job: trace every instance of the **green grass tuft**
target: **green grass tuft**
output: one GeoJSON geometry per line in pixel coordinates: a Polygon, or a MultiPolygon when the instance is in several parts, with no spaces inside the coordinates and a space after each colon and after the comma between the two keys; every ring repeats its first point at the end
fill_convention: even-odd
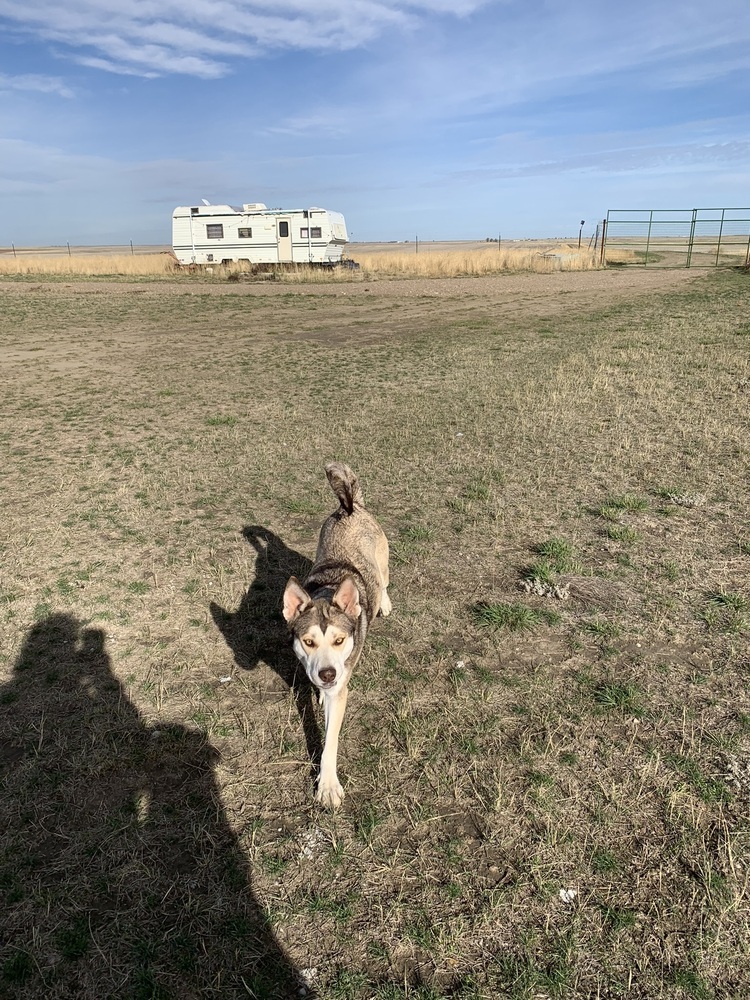
{"type": "Polygon", "coordinates": [[[531,631],[543,625],[557,625],[560,621],[560,614],[544,609],[535,609],[519,603],[497,603],[481,602],[472,606],[470,613],[472,621],[481,627],[498,630],[503,629],[513,632],[520,632],[531,631]]]}
{"type": "Polygon", "coordinates": [[[612,682],[599,684],[594,690],[594,698],[597,704],[608,709],[614,709],[637,717],[643,715],[643,709],[641,703],[642,693],[636,685],[626,683],[612,682]]]}

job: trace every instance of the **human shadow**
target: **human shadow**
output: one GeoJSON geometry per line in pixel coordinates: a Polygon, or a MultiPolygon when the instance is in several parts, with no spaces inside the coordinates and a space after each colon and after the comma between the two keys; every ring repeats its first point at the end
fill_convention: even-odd
{"type": "Polygon", "coordinates": [[[298,670],[297,661],[292,649],[288,630],[281,611],[285,586],[291,575],[304,579],[312,568],[311,560],[287,546],[275,533],[264,527],[254,525],[243,528],[243,536],[256,551],[255,576],[236,611],[230,612],[211,601],[210,609],[213,619],[233,653],[236,664],[242,669],[251,671],[261,663],[267,664],[294,693],[295,703],[302,725],[313,775],[318,772],[322,750],[321,736],[315,717],[313,690],[303,672],[298,670]]]}
{"type": "Polygon", "coordinates": [[[203,734],[175,725],[146,725],[111,668],[102,630],[85,628],[72,616],[57,613],[36,624],[29,632],[9,682],[0,689],[0,997],[23,997],[195,1000],[211,996],[284,1000],[314,995],[274,937],[264,908],[254,895],[250,868],[224,813],[214,773],[219,754],[203,734]]]}

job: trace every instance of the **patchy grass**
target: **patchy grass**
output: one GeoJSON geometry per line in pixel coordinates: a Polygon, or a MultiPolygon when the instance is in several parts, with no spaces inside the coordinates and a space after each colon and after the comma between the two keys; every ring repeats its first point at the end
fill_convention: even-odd
{"type": "Polygon", "coordinates": [[[0,282],[0,357],[3,385],[0,623],[0,995],[14,1000],[221,997],[420,1000],[556,997],[723,998],[749,996],[750,706],[748,699],[748,355],[743,345],[750,286],[740,273],[704,275],[676,291],[613,299],[621,273],[556,277],[612,281],[600,298],[545,296],[545,277],[511,302],[490,284],[457,290],[398,281],[372,296],[366,286],[251,289],[201,278],[153,285],[0,282]],[[285,581],[308,570],[321,520],[333,504],[322,466],[334,457],[351,463],[392,542],[393,616],[376,623],[353,681],[339,757],[347,798],[337,815],[321,812],[310,795],[321,739],[318,707],[296,672],[279,606],[285,581]],[[551,585],[564,578],[567,600],[518,588],[529,577],[551,585]]]}

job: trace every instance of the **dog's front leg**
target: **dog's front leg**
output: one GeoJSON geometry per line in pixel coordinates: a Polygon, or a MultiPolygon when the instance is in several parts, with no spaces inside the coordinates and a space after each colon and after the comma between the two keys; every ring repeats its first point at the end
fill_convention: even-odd
{"type": "Polygon", "coordinates": [[[337,809],[344,798],[344,791],[339,782],[337,772],[338,739],[347,703],[348,689],[345,687],[337,693],[331,696],[324,692],[325,702],[325,743],[321,759],[320,772],[316,794],[316,800],[326,808],[337,809]]]}

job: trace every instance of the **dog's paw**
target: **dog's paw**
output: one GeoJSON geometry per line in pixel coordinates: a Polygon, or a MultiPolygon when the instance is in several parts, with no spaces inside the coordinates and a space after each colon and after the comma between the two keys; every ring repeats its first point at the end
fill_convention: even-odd
{"type": "Polygon", "coordinates": [[[383,590],[381,598],[380,614],[385,617],[391,614],[392,606],[390,598],[387,591],[383,590]]]}
{"type": "Polygon", "coordinates": [[[325,781],[322,779],[319,781],[315,797],[316,801],[321,804],[324,808],[334,810],[338,808],[341,804],[345,794],[343,789],[337,778],[325,781]]]}

